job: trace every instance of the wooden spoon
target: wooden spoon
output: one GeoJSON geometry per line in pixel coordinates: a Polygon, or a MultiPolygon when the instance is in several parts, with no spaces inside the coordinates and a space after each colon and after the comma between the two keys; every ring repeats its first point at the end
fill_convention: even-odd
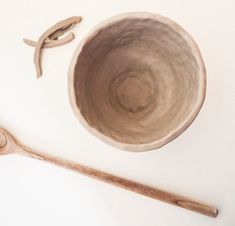
{"type": "Polygon", "coordinates": [[[138,193],[149,197],[155,199],[175,205],[192,211],[212,217],[216,217],[218,215],[218,211],[216,208],[205,205],[177,195],[154,188],[135,182],[100,171],[80,164],[63,159],[50,155],[44,153],[40,153],[32,150],[26,147],[19,142],[8,132],[0,127],[0,155],[12,154],[16,153],[42,160],[55,164],[59,166],[79,172],[82,174],[106,183],[120,187],[130,191],[138,193]]]}

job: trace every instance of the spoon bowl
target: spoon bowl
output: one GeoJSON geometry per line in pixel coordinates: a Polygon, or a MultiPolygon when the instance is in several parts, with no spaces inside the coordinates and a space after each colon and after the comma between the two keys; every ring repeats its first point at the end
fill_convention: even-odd
{"type": "Polygon", "coordinates": [[[11,140],[12,142],[12,138],[9,133],[5,130],[1,128],[0,129],[0,155],[10,154],[9,153],[13,150],[10,150],[9,145],[11,142],[12,144],[11,140]]]}

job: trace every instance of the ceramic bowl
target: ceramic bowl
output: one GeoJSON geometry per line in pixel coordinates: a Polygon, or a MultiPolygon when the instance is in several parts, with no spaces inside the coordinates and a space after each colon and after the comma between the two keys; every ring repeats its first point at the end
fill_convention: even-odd
{"type": "Polygon", "coordinates": [[[137,152],[151,150],[161,147],[179,136],[193,121],[197,115],[204,101],[206,88],[206,76],[205,67],[198,47],[190,35],[177,24],[170,19],[163,16],[150,13],[136,12],[119,15],[105,21],[96,27],[82,42],[76,50],[70,66],[69,85],[69,90],[71,102],[76,115],[87,129],[93,134],[110,145],[122,149],[137,152]]]}

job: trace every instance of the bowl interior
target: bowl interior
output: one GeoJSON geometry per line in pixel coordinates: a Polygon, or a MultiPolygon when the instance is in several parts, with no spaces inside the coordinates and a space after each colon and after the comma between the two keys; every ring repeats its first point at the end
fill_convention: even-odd
{"type": "Polygon", "coordinates": [[[76,60],[74,71],[73,83],[77,108],[79,109],[81,115],[90,126],[100,133],[108,137],[117,142],[128,144],[145,144],[155,142],[163,139],[171,133],[175,133],[180,126],[184,124],[186,119],[195,110],[201,90],[199,89],[200,83],[198,63],[192,50],[181,32],[178,32],[169,25],[155,19],[147,18],[130,18],[121,19],[106,25],[96,31],[84,44],[76,60]]]}

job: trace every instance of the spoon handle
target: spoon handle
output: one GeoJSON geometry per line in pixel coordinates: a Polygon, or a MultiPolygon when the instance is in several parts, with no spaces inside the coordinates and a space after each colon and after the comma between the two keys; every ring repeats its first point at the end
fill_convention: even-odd
{"type": "Polygon", "coordinates": [[[205,205],[191,200],[184,197],[180,196],[155,188],[148,186],[126,179],[103,172],[80,164],[43,153],[39,153],[28,148],[19,143],[14,137],[4,130],[0,129],[0,154],[5,154],[18,153],[54,164],[59,166],[76,171],[84,175],[98,180],[121,188],[158,200],[172,204],[176,206],[180,207],[202,214],[212,217],[216,217],[218,215],[218,211],[216,208],[205,205]]]}
{"type": "Polygon", "coordinates": [[[55,157],[50,155],[44,154],[39,154],[32,151],[27,148],[25,154],[26,154],[32,157],[52,163],[62,167],[76,171],[84,175],[106,183],[140,194],[151,198],[172,204],[176,206],[180,207],[202,214],[212,217],[216,217],[218,215],[218,211],[216,208],[205,205],[191,200],[184,197],[180,196],[155,188],[148,186],[126,179],[106,173],[77,163],[55,157]]]}

